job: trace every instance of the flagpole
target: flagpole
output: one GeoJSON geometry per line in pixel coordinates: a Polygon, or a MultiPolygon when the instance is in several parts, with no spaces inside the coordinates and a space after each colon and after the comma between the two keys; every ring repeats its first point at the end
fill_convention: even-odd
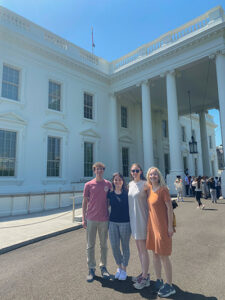
{"type": "Polygon", "coordinates": [[[95,47],[93,35],[93,25],[92,28],[92,56],[94,53],[94,49],[95,47]]]}

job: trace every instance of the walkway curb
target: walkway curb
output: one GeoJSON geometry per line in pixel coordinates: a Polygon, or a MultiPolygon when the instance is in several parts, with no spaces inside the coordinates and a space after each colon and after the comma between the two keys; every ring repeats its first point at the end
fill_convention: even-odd
{"type": "Polygon", "coordinates": [[[69,232],[77,230],[83,227],[82,224],[78,224],[80,225],[76,225],[72,227],[71,227],[61,230],[51,233],[41,236],[35,238],[22,242],[16,244],[0,249],[0,255],[3,254],[4,254],[17,249],[34,243],[50,238],[63,234],[69,232]]]}

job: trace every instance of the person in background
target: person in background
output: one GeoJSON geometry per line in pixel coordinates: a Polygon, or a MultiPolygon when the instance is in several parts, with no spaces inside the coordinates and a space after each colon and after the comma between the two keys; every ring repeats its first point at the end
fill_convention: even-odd
{"type": "Polygon", "coordinates": [[[127,274],[126,270],[129,260],[130,256],[130,252],[129,243],[131,234],[129,213],[128,198],[128,193],[125,181],[123,177],[120,173],[114,173],[112,180],[112,191],[108,191],[108,196],[110,209],[109,224],[109,237],[111,244],[113,255],[116,263],[118,267],[115,275],[115,279],[122,280],[127,280],[127,274]],[[122,247],[122,252],[121,254],[120,243],[122,247]]]}
{"type": "Polygon", "coordinates": [[[136,289],[142,289],[150,285],[150,277],[148,273],[149,265],[149,257],[146,245],[147,230],[148,212],[147,195],[148,197],[148,186],[143,174],[142,168],[139,164],[135,163],[131,166],[130,172],[132,181],[129,182],[128,189],[129,210],[131,230],[132,235],[135,240],[142,269],[141,274],[135,277],[132,277],[132,280],[136,289]]]}
{"type": "Polygon", "coordinates": [[[189,178],[188,173],[186,173],[184,181],[185,185],[185,188],[186,196],[189,196],[189,187],[190,183],[189,182],[189,178]]]}
{"type": "Polygon", "coordinates": [[[221,189],[220,183],[218,177],[215,177],[215,182],[216,192],[216,196],[218,200],[220,196],[220,187],[221,189]]]}
{"type": "Polygon", "coordinates": [[[206,180],[206,178],[204,175],[201,180],[202,188],[202,195],[204,198],[205,199],[209,198],[208,197],[208,188],[206,180]]]}
{"type": "Polygon", "coordinates": [[[196,187],[197,186],[193,185],[193,181],[194,182],[196,178],[193,176],[192,177],[191,183],[192,189],[192,193],[195,198],[196,194],[195,191],[196,187]]]}
{"type": "Polygon", "coordinates": [[[210,179],[208,180],[210,192],[211,198],[212,203],[217,203],[217,196],[216,189],[216,185],[215,181],[213,177],[210,177],[212,178],[208,178],[210,179]]]}
{"type": "Polygon", "coordinates": [[[147,239],[146,244],[148,249],[153,251],[153,263],[157,279],[155,286],[155,292],[157,292],[159,296],[165,298],[170,296],[176,293],[176,291],[172,284],[172,265],[169,257],[172,253],[172,237],[174,233],[173,222],[173,211],[172,204],[168,188],[167,188],[161,173],[157,167],[151,167],[147,173],[147,181],[150,188],[148,200],[149,208],[149,215],[148,224],[147,239]],[[163,265],[165,272],[166,278],[166,282],[164,285],[161,275],[161,270],[162,268],[161,264],[163,265]]]}
{"type": "Polygon", "coordinates": [[[201,180],[201,176],[198,176],[198,178],[194,178],[196,179],[192,182],[192,186],[196,187],[195,188],[195,194],[196,200],[198,204],[198,208],[197,206],[198,210],[199,208],[204,209],[205,206],[202,204],[201,199],[202,191],[201,180]]]}
{"type": "Polygon", "coordinates": [[[189,184],[190,197],[191,196],[195,196],[193,195],[192,184],[192,176],[188,176],[189,184]]]}
{"type": "Polygon", "coordinates": [[[87,281],[90,282],[94,281],[96,264],[95,255],[95,249],[96,235],[98,231],[100,243],[101,256],[100,261],[100,268],[103,279],[110,279],[110,275],[106,269],[107,257],[107,249],[108,227],[108,220],[109,216],[108,211],[108,205],[107,196],[108,192],[111,188],[111,183],[103,178],[105,168],[104,164],[100,162],[96,162],[92,167],[95,174],[95,178],[85,184],[84,189],[83,195],[82,210],[82,226],[86,229],[87,249],[87,260],[89,271],[87,277],[87,281]]]}
{"type": "Polygon", "coordinates": [[[176,191],[177,191],[177,200],[178,202],[181,201],[183,202],[184,201],[183,198],[183,182],[181,178],[182,177],[178,175],[174,183],[176,191]]]}

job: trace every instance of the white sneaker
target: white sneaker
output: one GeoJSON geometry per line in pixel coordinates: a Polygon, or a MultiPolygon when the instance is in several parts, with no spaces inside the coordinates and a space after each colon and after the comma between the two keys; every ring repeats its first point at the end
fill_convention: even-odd
{"type": "Polygon", "coordinates": [[[123,270],[122,269],[118,279],[121,280],[126,280],[127,279],[127,275],[126,271],[123,270]]]}
{"type": "Polygon", "coordinates": [[[149,274],[147,278],[145,278],[141,277],[135,284],[132,285],[137,289],[139,289],[139,290],[144,288],[150,286],[150,279],[149,274]]]}
{"type": "Polygon", "coordinates": [[[122,270],[119,268],[118,268],[116,273],[114,277],[116,278],[114,279],[119,279],[120,275],[122,270]]]}

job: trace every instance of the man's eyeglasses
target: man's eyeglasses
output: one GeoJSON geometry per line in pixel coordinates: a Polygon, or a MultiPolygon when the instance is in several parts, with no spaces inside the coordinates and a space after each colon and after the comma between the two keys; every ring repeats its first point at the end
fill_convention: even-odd
{"type": "Polygon", "coordinates": [[[136,173],[134,172],[138,173],[141,171],[138,169],[134,169],[130,171],[133,173],[136,173]]]}

